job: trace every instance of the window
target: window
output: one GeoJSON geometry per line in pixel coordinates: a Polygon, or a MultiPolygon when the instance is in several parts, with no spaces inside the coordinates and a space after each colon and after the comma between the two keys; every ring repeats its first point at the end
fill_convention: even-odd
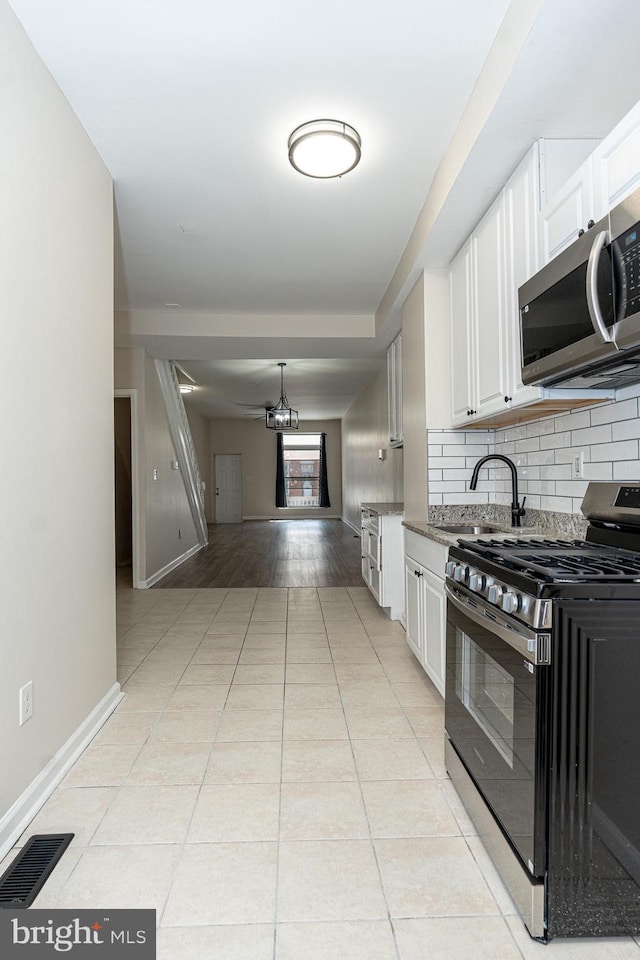
{"type": "Polygon", "coordinates": [[[283,434],[283,448],[286,507],[319,507],[320,452],[321,440],[321,434],[283,434]]]}

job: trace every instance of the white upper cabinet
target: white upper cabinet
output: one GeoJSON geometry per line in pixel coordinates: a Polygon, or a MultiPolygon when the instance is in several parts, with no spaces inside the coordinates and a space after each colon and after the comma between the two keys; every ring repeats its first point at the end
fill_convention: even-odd
{"type": "Polygon", "coordinates": [[[595,220],[600,219],[609,210],[640,185],[640,102],[600,144],[593,153],[595,220]]]}
{"type": "Polygon", "coordinates": [[[388,406],[389,430],[389,442],[391,446],[401,446],[403,442],[402,395],[402,337],[400,333],[391,344],[387,353],[388,406]]]}
{"type": "MultiPolygon", "coordinates": [[[[540,267],[540,249],[558,251],[578,234],[585,213],[593,208],[593,184],[590,159],[541,212],[542,202],[547,183],[558,182],[555,170],[568,167],[578,155],[581,160],[587,148],[583,143],[556,141],[545,156],[546,141],[538,141],[530,150],[450,265],[452,380],[452,425],[457,426],[497,426],[536,416],[535,406],[544,400],[547,412],[556,412],[569,407],[576,397],[535,387],[526,387],[522,385],[518,289],[540,267]],[[551,158],[554,170],[547,169],[551,158]]],[[[599,395],[592,390],[590,396],[595,399],[599,395]]]]}
{"type": "Polygon", "coordinates": [[[506,386],[505,397],[509,398],[506,403],[514,407],[533,402],[540,397],[539,388],[523,385],[521,377],[521,353],[519,327],[518,288],[539,269],[539,250],[538,233],[540,190],[540,144],[535,144],[511,177],[504,189],[506,262],[505,305],[505,333],[507,356],[506,366],[511,375],[506,386]]]}
{"type": "Polygon", "coordinates": [[[608,211],[640,185],[640,102],[623,119],[606,138],[597,145],[591,154],[563,184],[549,196],[548,201],[543,204],[540,216],[541,263],[547,263],[573,242],[579,234],[606,215],[608,211]]]}
{"type": "Polygon", "coordinates": [[[474,345],[472,341],[474,334],[471,311],[472,297],[471,257],[472,246],[470,239],[461,250],[451,264],[450,273],[451,348],[452,381],[451,386],[452,418],[455,424],[462,423],[474,414],[472,381],[474,345]]]}
{"type": "Polygon", "coordinates": [[[504,304],[506,258],[504,224],[504,194],[502,193],[490,208],[472,235],[473,291],[473,318],[475,349],[475,361],[473,375],[475,386],[474,406],[480,416],[504,409],[508,381],[506,335],[504,304]]]}
{"type": "Polygon", "coordinates": [[[594,202],[593,183],[593,162],[590,156],[543,207],[540,216],[541,257],[543,264],[547,263],[578,238],[580,231],[587,230],[589,222],[597,220],[594,202]]]}

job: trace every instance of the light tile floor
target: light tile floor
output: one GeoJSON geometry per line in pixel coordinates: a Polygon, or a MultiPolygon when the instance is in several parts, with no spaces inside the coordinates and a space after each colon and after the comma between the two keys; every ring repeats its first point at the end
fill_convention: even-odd
{"type": "Polygon", "coordinates": [[[122,588],[118,591],[119,677],[127,696],[26,831],[74,831],[76,837],[34,905],[42,907],[155,907],[158,918],[158,957],[162,960],[409,960],[523,960],[557,957],[562,960],[640,960],[640,946],[633,939],[557,941],[546,947],[531,941],[449,781],[443,763],[443,702],[407,647],[402,626],[389,621],[364,588],[150,590],[143,592],[122,588]]]}

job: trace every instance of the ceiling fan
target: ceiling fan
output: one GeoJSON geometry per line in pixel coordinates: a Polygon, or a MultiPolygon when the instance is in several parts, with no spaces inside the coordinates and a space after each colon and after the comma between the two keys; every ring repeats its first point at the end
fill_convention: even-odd
{"type": "Polygon", "coordinates": [[[250,413],[243,413],[243,417],[249,417],[254,420],[260,420],[264,418],[267,410],[272,409],[274,405],[273,402],[265,401],[263,404],[238,403],[237,406],[247,408],[253,411],[262,411],[256,416],[250,413]]]}

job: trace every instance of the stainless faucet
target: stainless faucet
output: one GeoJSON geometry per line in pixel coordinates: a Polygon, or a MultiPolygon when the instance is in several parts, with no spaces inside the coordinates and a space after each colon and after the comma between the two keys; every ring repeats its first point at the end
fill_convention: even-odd
{"type": "Polygon", "coordinates": [[[521,506],[518,501],[518,487],[516,466],[508,457],[498,454],[483,456],[474,466],[470,486],[470,490],[475,490],[477,486],[478,476],[480,467],[488,461],[497,460],[504,462],[510,468],[512,480],[512,499],[511,510],[512,518],[511,525],[514,527],[520,527],[520,519],[525,513],[524,504],[526,500],[526,495],[523,499],[521,506]]]}

